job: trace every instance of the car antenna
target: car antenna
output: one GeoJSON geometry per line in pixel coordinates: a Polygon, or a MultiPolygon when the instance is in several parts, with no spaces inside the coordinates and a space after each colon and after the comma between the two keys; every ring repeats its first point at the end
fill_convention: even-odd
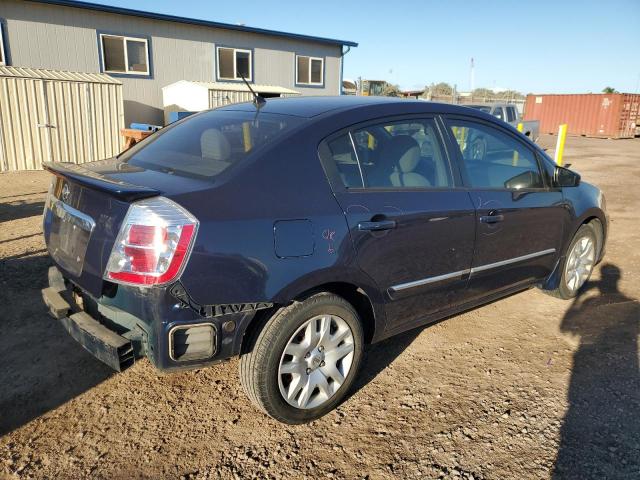
{"type": "Polygon", "coordinates": [[[248,82],[242,73],[240,75],[242,79],[252,94],[254,98],[253,103],[257,110],[259,110],[266,104],[266,100],[263,97],[259,95],[253,90],[248,82]]]}

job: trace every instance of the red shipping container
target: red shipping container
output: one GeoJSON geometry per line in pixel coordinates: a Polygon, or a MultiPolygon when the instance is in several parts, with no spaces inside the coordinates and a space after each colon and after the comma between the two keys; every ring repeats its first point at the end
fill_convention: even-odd
{"type": "Polygon", "coordinates": [[[524,120],[540,120],[540,133],[548,133],[557,134],[559,125],[566,123],[568,127],[568,134],[608,138],[633,138],[640,127],[640,94],[631,94],[618,93],[614,94],[554,94],[528,95],[526,100],[524,120]]]}

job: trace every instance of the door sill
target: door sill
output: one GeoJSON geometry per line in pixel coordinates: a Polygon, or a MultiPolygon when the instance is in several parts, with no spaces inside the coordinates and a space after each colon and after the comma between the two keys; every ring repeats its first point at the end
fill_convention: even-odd
{"type": "Polygon", "coordinates": [[[412,329],[424,326],[441,321],[464,312],[472,310],[476,308],[481,307],[508,296],[528,290],[535,286],[536,282],[533,281],[529,283],[517,285],[512,287],[475,300],[466,302],[451,308],[433,313],[414,321],[402,324],[394,328],[384,332],[382,336],[375,341],[380,341],[412,329]]]}

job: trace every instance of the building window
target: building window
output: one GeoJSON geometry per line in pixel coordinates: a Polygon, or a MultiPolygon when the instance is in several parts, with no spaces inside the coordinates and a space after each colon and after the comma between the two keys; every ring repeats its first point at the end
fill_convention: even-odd
{"type": "Polygon", "coordinates": [[[247,50],[223,47],[217,47],[217,57],[218,79],[227,80],[242,80],[242,76],[248,81],[252,81],[252,54],[251,50],[247,50]]]}
{"type": "Polygon", "coordinates": [[[4,24],[1,18],[0,21],[0,65],[5,66],[3,65],[7,65],[4,34],[4,24]]]}
{"type": "Polygon", "coordinates": [[[324,60],[320,58],[305,56],[296,56],[296,83],[303,85],[322,85],[324,76],[324,60]]]}
{"type": "Polygon", "coordinates": [[[100,34],[100,38],[103,70],[106,73],[110,73],[136,75],[150,75],[149,62],[149,49],[148,40],[144,38],[139,38],[104,34],[100,34]]]}

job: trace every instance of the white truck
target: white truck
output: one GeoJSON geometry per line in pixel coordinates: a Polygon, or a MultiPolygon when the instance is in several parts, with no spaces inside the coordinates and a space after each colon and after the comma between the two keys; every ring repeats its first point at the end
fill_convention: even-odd
{"type": "Polygon", "coordinates": [[[490,114],[507,123],[517,128],[518,123],[523,123],[523,133],[533,141],[536,142],[539,136],[539,120],[523,121],[515,105],[506,103],[488,103],[486,104],[481,104],[467,105],[468,107],[480,110],[490,114]]]}

